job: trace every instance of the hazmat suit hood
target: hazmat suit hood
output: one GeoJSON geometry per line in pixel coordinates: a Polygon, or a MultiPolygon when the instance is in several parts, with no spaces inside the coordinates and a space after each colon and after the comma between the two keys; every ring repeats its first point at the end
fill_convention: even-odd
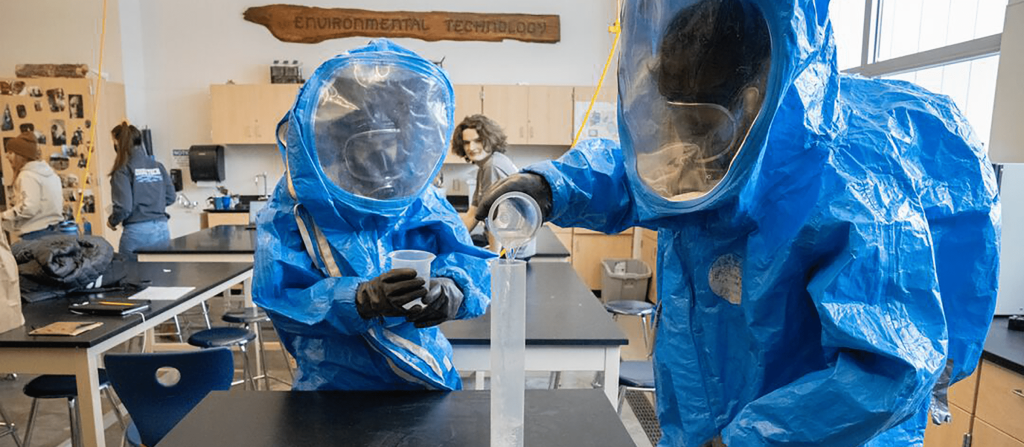
{"type": "Polygon", "coordinates": [[[365,46],[344,53],[320,65],[301,89],[291,110],[279,126],[278,135],[279,147],[285,160],[291,185],[300,201],[314,216],[353,221],[370,215],[374,219],[393,220],[401,215],[425,192],[442,165],[446,152],[445,148],[452,131],[454,106],[452,85],[441,70],[430,62],[386,39],[376,39],[365,46]]]}
{"type": "Polygon", "coordinates": [[[639,219],[646,220],[713,208],[737,194],[753,179],[766,146],[775,135],[791,128],[800,130],[787,136],[797,148],[811,145],[800,141],[829,139],[840,126],[836,105],[838,77],[832,33],[827,19],[828,1],[692,0],[667,2],[645,1],[628,2],[624,7],[621,62],[619,72],[621,144],[639,219]],[[799,122],[800,116],[815,116],[815,121],[799,122]]]}

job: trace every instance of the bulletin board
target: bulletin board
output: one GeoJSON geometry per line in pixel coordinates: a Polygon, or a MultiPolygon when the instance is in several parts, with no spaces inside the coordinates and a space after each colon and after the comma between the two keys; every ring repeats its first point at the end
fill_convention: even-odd
{"type": "MultiPolygon", "coordinates": [[[[5,142],[27,130],[34,133],[41,153],[41,160],[49,164],[60,177],[63,190],[65,219],[74,219],[75,209],[81,196],[83,203],[82,213],[83,223],[88,222],[93,234],[106,236],[105,215],[109,213],[109,185],[106,174],[112,165],[115,154],[109,130],[124,117],[124,101],[123,84],[104,83],[100,90],[110,89],[100,101],[101,112],[92,117],[95,100],[95,80],[62,78],[0,78],[0,138],[5,142]],[[98,141],[88,172],[86,168],[92,126],[97,126],[95,134],[98,141]]],[[[3,201],[5,208],[13,188],[14,174],[7,160],[4,156],[2,168],[3,201]]]]}

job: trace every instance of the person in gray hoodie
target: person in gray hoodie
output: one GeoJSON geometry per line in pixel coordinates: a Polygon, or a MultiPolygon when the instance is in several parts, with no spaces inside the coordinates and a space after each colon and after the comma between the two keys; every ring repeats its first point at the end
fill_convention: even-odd
{"type": "Polygon", "coordinates": [[[14,183],[14,193],[9,202],[11,206],[2,213],[2,229],[9,231],[15,239],[36,239],[56,232],[59,224],[63,219],[63,203],[62,188],[60,179],[50,166],[40,160],[40,154],[35,137],[31,132],[24,132],[20,135],[6,142],[6,156],[16,176],[14,183]]]}
{"type": "Polygon", "coordinates": [[[165,208],[174,203],[176,196],[172,181],[164,166],[146,153],[142,147],[142,134],[136,127],[126,122],[122,122],[111,131],[117,154],[110,176],[113,206],[113,211],[108,220],[108,225],[112,230],[122,223],[124,227],[119,244],[118,252],[128,259],[135,259],[135,251],[139,249],[166,246],[170,239],[167,214],[165,208]]]}

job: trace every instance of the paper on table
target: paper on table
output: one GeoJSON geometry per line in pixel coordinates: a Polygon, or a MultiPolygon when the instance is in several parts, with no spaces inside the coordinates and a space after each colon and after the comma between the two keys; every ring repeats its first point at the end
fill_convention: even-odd
{"type": "Polygon", "coordinates": [[[158,287],[150,286],[128,298],[131,300],[142,300],[165,301],[172,301],[180,298],[195,289],[192,287],[158,287]]]}

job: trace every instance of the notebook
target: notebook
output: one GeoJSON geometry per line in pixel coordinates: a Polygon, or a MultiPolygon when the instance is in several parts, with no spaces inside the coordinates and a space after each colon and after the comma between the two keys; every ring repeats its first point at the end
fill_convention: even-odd
{"type": "Polygon", "coordinates": [[[81,303],[74,303],[69,306],[69,310],[74,313],[91,315],[112,316],[124,316],[141,312],[149,308],[150,304],[148,300],[137,300],[97,299],[81,303]]]}
{"type": "Polygon", "coordinates": [[[55,322],[46,326],[35,329],[29,332],[29,335],[47,335],[70,336],[76,336],[95,328],[102,326],[103,322],[55,322]]]}

